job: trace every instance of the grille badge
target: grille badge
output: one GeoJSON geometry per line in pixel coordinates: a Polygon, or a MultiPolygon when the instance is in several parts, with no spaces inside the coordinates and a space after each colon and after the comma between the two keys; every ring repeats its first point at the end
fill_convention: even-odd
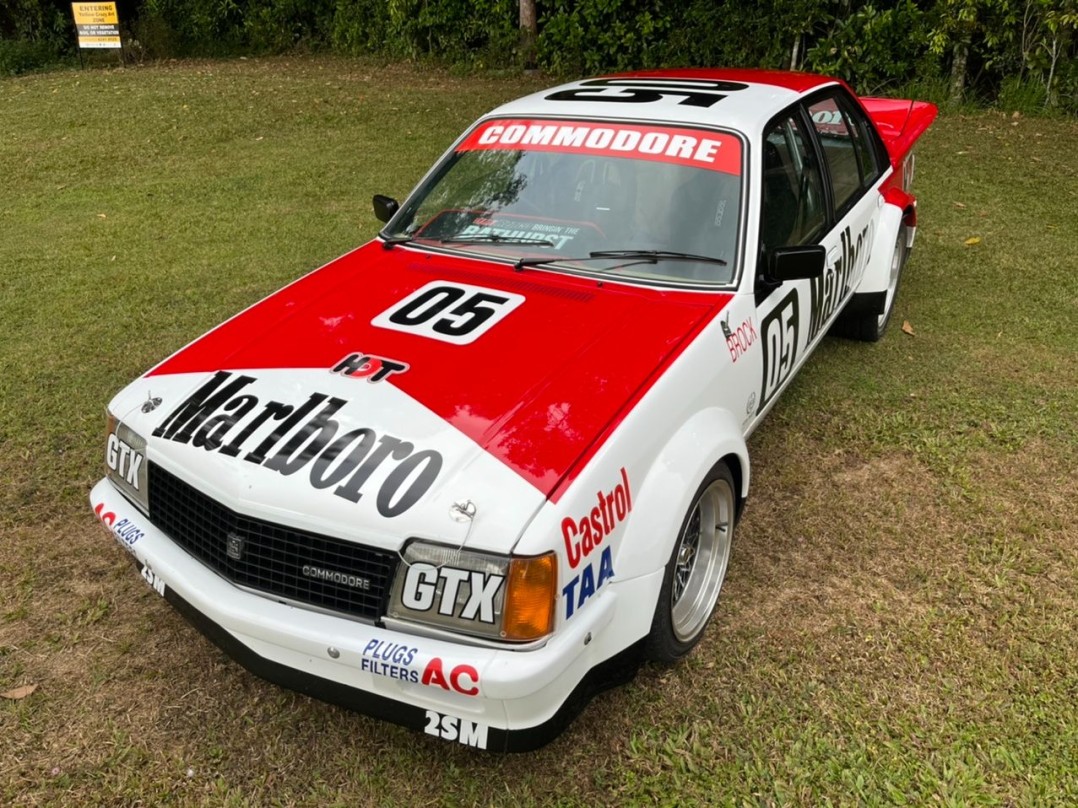
{"type": "Polygon", "coordinates": [[[241,560],[243,555],[244,545],[244,538],[235,532],[229,532],[226,537],[226,553],[228,557],[234,560],[241,560]]]}

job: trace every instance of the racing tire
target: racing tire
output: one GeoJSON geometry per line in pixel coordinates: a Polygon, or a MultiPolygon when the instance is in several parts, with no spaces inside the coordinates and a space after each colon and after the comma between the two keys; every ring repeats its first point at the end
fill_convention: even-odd
{"type": "Polygon", "coordinates": [[[683,520],[664,574],[650,632],[645,642],[645,654],[651,661],[668,664],[675,662],[688,654],[701,638],[713,612],[724,580],[730,556],[736,516],[737,497],[734,478],[726,464],[720,461],[709,473],[697,489],[689,509],[683,520]]]}
{"type": "Polygon", "coordinates": [[[891,318],[903,270],[909,257],[908,234],[907,226],[903,224],[899,227],[891,260],[890,274],[885,296],[882,313],[877,313],[853,310],[851,306],[837,319],[831,333],[838,336],[865,342],[877,342],[883,337],[891,318]]]}

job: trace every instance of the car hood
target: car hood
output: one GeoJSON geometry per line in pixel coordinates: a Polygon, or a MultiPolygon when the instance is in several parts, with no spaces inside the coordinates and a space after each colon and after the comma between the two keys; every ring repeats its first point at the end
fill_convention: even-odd
{"type": "Polygon", "coordinates": [[[161,363],[114,401],[112,410],[149,439],[149,459],[194,483],[242,512],[345,534],[353,530],[375,544],[399,546],[402,536],[459,537],[473,546],[507,550],[544,500],[556,498],[684,347],[730,298],[726,294],[643,288],[538,270],[517,273],[509,265],[371,243],[304,277],[229,320],[161,363]],[[511,295],[519,303],[471,342],[452,343],[413,330],[384,327],[387,313],[432,282],[474,290],[511,295]],[[479,511],[474,520],[461,519],[458,511],[470,501],[479,511]],[[375,381],[370,371],[376,361],[392,370],[375,381]]]}

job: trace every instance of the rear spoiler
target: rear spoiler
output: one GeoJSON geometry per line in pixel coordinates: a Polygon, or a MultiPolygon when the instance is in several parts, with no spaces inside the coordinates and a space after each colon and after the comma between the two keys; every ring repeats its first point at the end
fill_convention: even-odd
{"type": "Polygon", "coordinates": [[[938,110],[935,105],[927,102],[881,98],[868,97],[860,99],[865,109],[874,122],[886,146],[893,165],[898,166],[917,140],[937,116],[938,110]]]}

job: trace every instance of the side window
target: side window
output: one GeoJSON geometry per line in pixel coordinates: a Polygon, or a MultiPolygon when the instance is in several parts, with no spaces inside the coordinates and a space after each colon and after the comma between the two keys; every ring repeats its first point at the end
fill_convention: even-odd
{"type": "Polygon", "coordinates": [[[833,93],[809,105],[808,110],[825,157],[831,180],[837,219],[841,216],[867,188],[871,186],[879,176],[881,171],[867,122],[862,114],[845,97],[833,93]]]}
{"type": "Polygon", "coordinates": [[[861,109],[843,98],[841,102],[846,111],[862,177],[861,184],[864,189],[870,188],[880,176],[885,166],[879,160],[880,150],[876,148],[875,135],[874,129],[861,109]]]}
{"type": "Polygon", "coordinates": [[[763,147],[763,205],[761,223],[761,240],[763,249],[812,243],[822,234],[826,221],[823,187],[820,170],[800,118],[792,115],[772,126],[765,135],[763,147]]]}

